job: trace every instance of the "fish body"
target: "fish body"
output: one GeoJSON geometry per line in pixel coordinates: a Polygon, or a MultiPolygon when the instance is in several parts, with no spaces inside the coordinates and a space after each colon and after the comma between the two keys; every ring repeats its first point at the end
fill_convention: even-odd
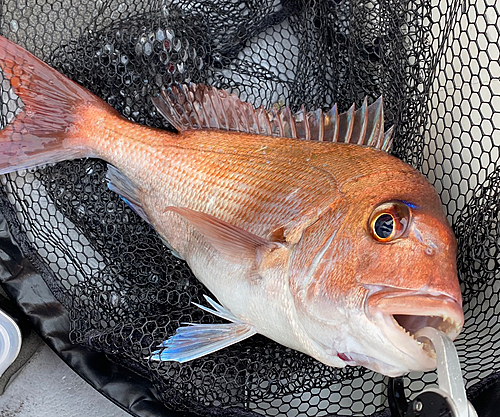
{"type": "Polygon", "coordinates": [[[131,123],[104,102],[8,40],[0,36],[0,68],[25,107],[0,134],[0,174],[73,158],[98,157],[111,164],[108,174],[109,188],[120,194],[141,217],[150,223],[177,254],[186,260],[196,277],[217,297],[218,303],[208,298],[211,308],[199,306],[231,322],[223,324],[186,326],[153,353],[151,359],[186,361],[207,354],[258,333],[309,355],[330,366],[361,365],[393,377],[409,371],[434,369],[437,363],[426,347],[411,336],[422,327],[433,326],[456,338],[463,324],[460,290],[456,273],[456,242],[435,190],[417,170],[380,150],[388,145],[380,115],[371,106],[339,116],[336,112],[270,116],[239,101],[235,96],[202,86],[176,87],[164,95],[155,99],[158,108],[180,132],[176,134],[131,123]],[[371,146],[338,142],[354,136],[371,140],[371,146]],[[312,140],[325,137],[325,132],[333,136],[333,142],[312,140]],[[274,136],[276,126],[283,137],[274,136]]]}

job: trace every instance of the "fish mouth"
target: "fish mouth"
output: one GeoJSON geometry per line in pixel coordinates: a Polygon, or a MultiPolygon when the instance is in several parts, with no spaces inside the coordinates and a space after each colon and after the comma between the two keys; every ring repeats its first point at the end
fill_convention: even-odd
{"type": "Polygon", "coordinates": [[[418,294],[409,294],[405,292],[400,293],[392,291],[389,293],[378,293],[371,295],[368,299],[368,308],[372,314],[382,313],[386,325],[385,327],[387,335],[399,349],[411,356],[422,356],[417,353],[424,353],[426,357],[435,360],[435,353],[429,341],[416,339],[415,334],[424,327],[431,327],[445,333],[452,341],[459,335],[464,323],[464,318],[461,301],[446,295],[418,294]]]}
{"type": "Polygon", "coordinates": [[[398,314],[396,315],[391,315],[394,325],[398,327],[417,342],[428,356],[435,358],[435,353],[427,339],[421,340],[416,339],[415,334],[420,330],[426,327],[432,327],[446,334],[452,340],[456,338],[461,328],[458,324],[448,317],[446,318],[442,316],[431,316],[409,315],[398,314]]]}

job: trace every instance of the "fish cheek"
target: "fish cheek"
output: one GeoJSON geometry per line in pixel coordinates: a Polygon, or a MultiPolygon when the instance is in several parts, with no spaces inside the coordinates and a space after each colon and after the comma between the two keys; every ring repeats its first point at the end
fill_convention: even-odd
{"type": "Polygon", "coordinates": [[[374,270],[378,270],[380,261],[379,260],[379,254],[377,250],[371,245],[360,245],[358,248],[357,254],[358,263],[357,267],[358,273],[365,274],[369,271],[373,269],[374,270]]]}
{"type": "Polygon", "coordinates": [[[330,323],[339,321],[339,316],[349,316],[349,311],[358,310],[364,304],[365,290],[358,284],[354,278],[356,262],[351,255],[353,251],[352,242],[339,241],[328,250],[324,255],[321,261],[315,269],[306,288],[299,295],[304,306],[309,316],[313,317],[320,322],[330,323]]]}
{"type": "Polygon", "coordinates": [[[335,328],[343,327],[351,310],[358,310],[363,305],[366,291],[355,281],[354,270],[356,262],[354,255],[356,243],[352,238],[350,227],[345,227],[345,219],[346,211],[338,207],[323,214],[319,220],[305,229],[300,241],[295,245],[289,266],[289,281],[290,289],[298,315],[303,327],[314,339],[318,338],[320,333],[325,332],[324,338],[335,333],[335,328]]]}
{"type": "Polygon", "coordinates": [[[357,252],[356,278],[359,283],[372,291],[376,291],[380,287],[391,287],[403,290],[413,290],[422,288],[427,283],[430,271],[432,270],[432,259],[425,255],[423,250],[415,240],[409,237],[402,238],[390,243],[379,243],[374,241],[371,237],[367,236],[360,241],[357,252]]]}
{"type": "MultiPolygon", "coordinates": [[[[359,331],[361,324],[366,322],[365,303],[368,291],[353,280],[353,271],[349,268],[337,268],[333,272],[330,267],[318,272],[317,278],[307,290],[303,302],[305,314],[299,315],[302,325],[311,339],[322,345],[329,354],[333,354],[350,351],[353,341],[365,338],[365,335],[360,335],[359,331]]],[[[350,266],[350,262],[346,263],[350,266]]]]}

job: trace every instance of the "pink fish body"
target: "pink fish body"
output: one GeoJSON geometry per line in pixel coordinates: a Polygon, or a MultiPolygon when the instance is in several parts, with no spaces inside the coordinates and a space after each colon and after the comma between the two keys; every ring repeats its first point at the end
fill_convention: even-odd
{"type": "Polygon", "coordinates": [[[456,271],[456,242],[434,189],[419,172],[383,151],[390,147],[389,135],[384,135],[381,103],[339,116],[336,111],[292,114],[286,109],[273,115],[239,101],[235,96],[202,86],[172,88],[154,99],[158,109],[180,132],[176,134],[128,122],[105,103],[5,38],[0,37],[0,68],[25,107],[0,134],[0,174],[73,158],[96,157],[111,163],[108,173],[109,187],[123,196],[137,213],[151,224],[171,248],[188,263],[194,274],[217,297],[218,303],[207,297],[210,307],[200,307],[230,321],[229,323],[181,327],[150,359],[185,361],[200,357],[259,333],[332,366],[359,365],[392,376],[415,370],[431,370],[437,365],[427,345],[417,342],[413,336],[421,327],[433,326],[455,339],[463,324],[462,302],[456,271]]]}

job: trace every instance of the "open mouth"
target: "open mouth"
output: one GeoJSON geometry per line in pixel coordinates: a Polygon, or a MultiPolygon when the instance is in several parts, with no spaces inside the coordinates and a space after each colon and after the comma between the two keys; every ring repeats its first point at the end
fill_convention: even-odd
{"type": "Polygon", "coordinates": [[[401,332],[413,339],[424,351],[430,357],[435,358],[434,350],[427,340],[420,341],[415,338],[415,334],[421,329],[427,327],[432,327],[444,333],[452,340],[457,337],[463,325],[464,321],[463,311],[461,307],[461,303],[449,297],[442,295],[437,296],[421,294],[416,295],[402,294],[373,294],[369,301],[370,309],[375,308],[383,313],[386,318],[387,323],[391,322],[392,326],[401,332]]]}
{"type": "MultiPolygon", "coordinates": [[[[394,323],[409,336],[416,340],[415,334],[421,329],[427,327],[432,327],[446,334],[450,339],[454,339],[458,334],[462,326],[449,317],[433,316],[407,315],[405,314],[394,314],[392,317],[394,323]]],[[[435,353],[430,344],[427,340],[419,341],[417,340],[425,352],[431,357],[435,357],[435,353]]]]}

